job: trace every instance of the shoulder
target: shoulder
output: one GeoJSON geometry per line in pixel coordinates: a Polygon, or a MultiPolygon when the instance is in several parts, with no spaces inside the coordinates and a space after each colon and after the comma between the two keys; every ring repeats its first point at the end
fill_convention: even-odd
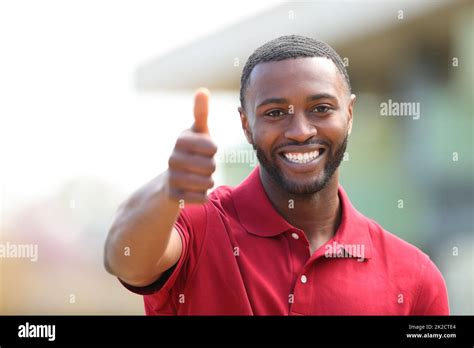
{"type": "Polygon", "coordinates": [[[208,204],[213,205],[220,205],[224,204],[224,205],[232,199],[232,195],[235,188],[226,185],[222,185],[213,190],[209,195],[209,200],[208,204]]]}
{"type": "Polygon", "coordinates": [[[383,265],[389,274],[391,279],[396,279],[399,284],[404,288],[409,290],[413,293],[412,314],[417,315],[444,315],[449,314],[448,302],[446,285],[443,277],[438,268],[426,253],[417,247],[405,241],[392,233],[385,230],[376,222],[370,219],[367,219],[372,240],[377,258],[383,265]]]}
{"type": "Polygon", "coordinates": [[[224,212],[229,210],[230,206],[228,206],[232,204],[232,194],[235,188],[223,185],[218,187],[211,192],[208,196],[208,200],[205,204],[184,206],[186,208],[182,209],[182,213],[192,218],[204,214],[211,214],[216,211],[220,211],[224,212]]]}
{"type": "Polygon", "coordinates": [[[219,186],[208,195],[208,201],[203,204],[192,204],[186,205],[185,203],[179,214],[178,222],[190,229],[195,230],[204,230],[207,224],[221,215],[226,215],[233,209],[232,202],[232,193],[234,189],[228,186],[219,186]]]}
{"type": "Polygon", "coordinates": [[[386,230],[379,224],[375,221],[366,217],[371,238],[375,248],[379,254],[378,256],[390,260],[395,260],[408,267],[413,267],[414,264],[421,264],[425,263],[429,260],[429,256],[416,246],[402,239],[396,235],[386,230]]]}

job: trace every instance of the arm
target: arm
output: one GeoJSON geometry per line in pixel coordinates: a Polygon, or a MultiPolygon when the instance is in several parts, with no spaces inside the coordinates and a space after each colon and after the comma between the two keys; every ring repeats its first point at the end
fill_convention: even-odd
{"type": "Polygon", "coordinates": [[[207,128],[208,96],[206,90],[201,90],[196,93],[195,100],[195,122],[192,129],[184,131],[180,136],[170,157],[168,169],[138,190],[119,207],[106,239],[104,254],[104,265],[107,271],[133,286],[145,286],[154,282],[167,270],[178,262],[182,249],[181,239],[177,231],[173,226],[179,214],[180,203],[204,203],[207,199],[206,191],[214,186],[211,176],[215,169],[214,155],[218,149],[209,137],[207,128]]]}

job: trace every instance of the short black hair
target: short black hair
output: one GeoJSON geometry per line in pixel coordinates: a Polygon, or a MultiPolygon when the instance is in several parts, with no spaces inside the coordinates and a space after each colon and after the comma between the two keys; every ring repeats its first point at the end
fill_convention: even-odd
{"type": "Polygon", "coordinates": [[[307,57],[324,57],[330,59],[335,64],[339,71],[343,76],[347,84],[350,94],[351,88],[349,77],[347,71],[341,58],[333,48],[325,42],[308,37],[297,35],[287,35],[279,37],[268,42],[255,50],[248,59],[243,69],[241,77],[240,98],[241,106],[245,109],[245,92],[248,86],[251,73],[256,65],[266,62],[280,61],[292,58],[307,57]]]}

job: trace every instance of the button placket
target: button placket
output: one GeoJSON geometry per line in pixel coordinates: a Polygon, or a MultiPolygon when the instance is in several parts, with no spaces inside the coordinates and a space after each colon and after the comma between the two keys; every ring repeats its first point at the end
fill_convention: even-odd
{"type": "Polygon", "coordinates": [[[290,313],[304,315],[309,314],[312,308],[311,303],[313,296],[313,292],[312,285],[309,281],[311,271],[305,266],[297,276],[295,285],[293,290],[294,296],[294,302],[290,308],[290,313]]]}
{"type": "Polygon", "coordinates": [[[310,302],[311,294],[310,284],[306,284],[309,278],[309,269],[305,266],[310,258],[310,248],[304,232],[294,229],[287,234],[289,245],[291,252],[291,259],[293,264],[294,276],[296,277],[294,287],[292,292],[293,296],[293,300],[289,307],[290,314],[303,314],[308,310],[310,302]]]}

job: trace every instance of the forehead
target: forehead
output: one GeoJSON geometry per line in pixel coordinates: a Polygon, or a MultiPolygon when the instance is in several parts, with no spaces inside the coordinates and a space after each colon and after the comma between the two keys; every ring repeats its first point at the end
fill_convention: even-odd
{"type": "Polygon", "coordinates": [[[342,96],[345,92],[345,83],[342,75],[331,60],[323,57],[304,57],[302,58],[292,58],[280,61],[261,63],[255,66],[250,76],[249,85],[247,89],[247,98],[249,103],[254,103],[269,98],[290,98],[294,96],[305,97],[312,94],[325,93],[331,94],[337,97],[342,96]]]}

